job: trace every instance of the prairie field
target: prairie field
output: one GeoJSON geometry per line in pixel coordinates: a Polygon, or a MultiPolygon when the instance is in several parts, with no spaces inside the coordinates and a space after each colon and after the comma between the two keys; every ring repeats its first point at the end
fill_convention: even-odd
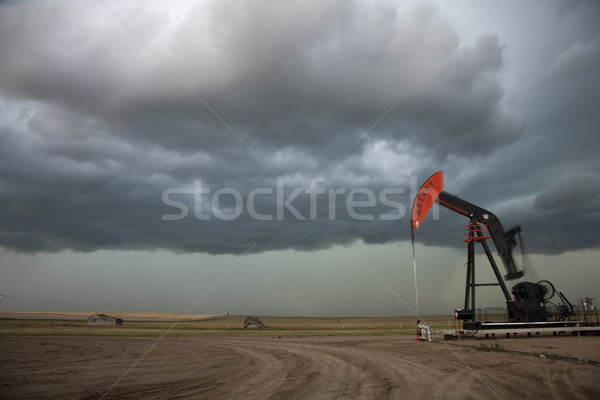
{"type": "MultiPolygon", "coordinates": [[[[86,319],[93,313],[0,313],[0,335],[5,336],[23,335],[36,336],[133,336],[148,337],[165,335],[170,336],[294,336],[371,335],[415,335],[416,317],[363,317],[341,318],[291,317],[280,317],[258,316],[267,327],[266,329],[243,329],[243,323],[247,316],[187,315],[152,313],[111,313],[110,315],[124,320],[123,326],[89,326],[86,319]]],[[[449,328],[451,321],[445,316],[422,317],[435,329],[449,328]]]]}
{"type": "MultiPolygon", "coordinates": [[[[472,340],[460,343],[435,335],[432,342],[414,341],[416,317],[354,318],[258,317],[269,327],[265,329],[242,329],[246,316],[185,315],[109,314],[124,318],[124,326],[87,326],[87,317],[93,313],[51,315],[27,314],[24,319],[13,313],[1,313],[0,321],[0,398],[5,399],[285,399],[392,399],[419,398],[438,399],[511,398],[600,399],[600,338],[594,336],[530,337],[472,340]]],[[[423,317],[434,329],[448,329],[452,322],[445,316],[423,317]]]]}

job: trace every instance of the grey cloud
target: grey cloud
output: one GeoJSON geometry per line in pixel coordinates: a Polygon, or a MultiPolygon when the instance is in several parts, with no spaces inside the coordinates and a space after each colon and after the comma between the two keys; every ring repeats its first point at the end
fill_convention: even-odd
{"type": "Polygon", "coordinates": [[[556,57],[550,70],[545,73],[545,78],[549,80],[558,79],[567,79],[571,81],[576,80],[584,80],[592,78],[598,79],[600,75],[598,68],[600,61],[600,37],[596,37],[595,39],[589,42],[584,42],[578,41],[572,44],[569,49],[560,54],[556,57]]]}
{"type": "MultiPolygon", "coordinates": [[[[258,7],[244,3],[216,2],[210,10],[210,23],[205,27],[197,14],[207,10],[198,8],[172,33],[167,28],[169,19],[147,12],[123,11],[123,19],[152,46],[167,53],[164,58],[192,88],[252,145],[270,150],[283,144],[319,149],[325,136],[327,145],[337,136],[353,141],[412,85],[458,38],[431,7],[423,7],[402,15],[387,6],[360,6],[343,3],[299,3],[292,7],[258,7]],[[167,38],[160,36],[161,25],[167,38]]],[[[39,10],[23,9],[6,28],[14,32],[21,24],[33,27],[27,36],[3,34],[5,92],[22,99],[46,99],[82,114],[102,119],[117,126],[120,134],[174,148],[228,146],[228,132],[179,80],[174,76],[124,27],[107,20],[102,27],[76,26],[70,21],[68,32],[63,29],[68,12],[53,8],[54,22],[39,23],[39,10]],[[160,125],[171,122],[176,135],[154,135],[146,129],[147,124],[160,125]],[[21,59],[26,68],[17,67],[12,59],[21,59]],[[188,127],[197,134],[185,134],[188,127]],[[22,48],[31,49],[23,56],[22,48]]],[[[438,138],[446,150],[461,153],[474,135],[484,135],[490,145],[509,143],[518,138],[522,129],[521,121],[499,104],[503,94],[495,75],[502,64],[502,50],[496,38],[483,36],[473,48],[459,48],[402,102],[395,108],[374,135],[387,131],[395,138],[415,137],[418,141],[435,142],[438,138]],[[393,129],[398,124],[409,127],[404,130],[393,129]],[[454,142],[447,137],[457,138],[456,145],[448,149],[454,142]]]]}
{"type": "Polygon", "coordinates": [[[546,210],[564,206],[568,207],[570,212],[577,213],[582,210],[589,209],[591,205],[594,210],[600,209],[600,183],[597,177],[590,176],[578,176],[561,180],[536,197],[535,202],[535,207],[541,210],[546,210]]]}
{"type": "MultiPolygon", "coordinates": [[[[502,77],[507,52],[499,37],[481,33],[472,45],[460,45],[437,65],[433,64],[460,38],[435,7],[427,5],[404,11],[392,3],[334,2],[246,2],[220,1],[191,9],[181,18],[140,8],[117,8],[119,15],[169,64],[175,75],[123,25],[110,15],[94,23],[59,5],[0,6],[0,96],[20,111],[0,121],[0,218],[0,245],[17,251],[123,249],[166,249],[179,252],[242,253],[255,242],[257,252],[275,249],[315,249],[358,240],[377,244],[409,238],[409,217],[394,221],[355,221],[345,210],[345,196],[336,199],[337,220],[328,220],[329,204],[324,195],[319,201],[316,220],[299,221],[286,214],[285,220],[255,221],[245,212],[233,221],[200,221],[192,216],[181,221],[161,221],[161,216],[175,211],[160,201],[164,189],[189,188],[199,181],[213,192],[225,186],[239,191],[245,203],[254,188],[276,188],[277,177],[285,176],[285,196],[320,176],[327,178],[323,189],[370,188],[376,195],[389,186],[405,191],[394,199],[410,209],[410,177],[423,179],[439,168],[448,170],[449,184],[483,206],[501,206],[514,198],[504,188],[527,188],[514,174],[526,170],[520,163],[528,157],[543,159],[530,143],[547,143],[561,166],[579,155],[572,151],[562,154],[564,137],[553,131],[531,134],[528,116],[506,103],[502,77]],[[236,133],[232,133],[196,96],[201,96],[236,133]],[[366,131],[403,95],[407,95],[370,131],[366,131]],[[493,164],[494,156],[504,161],[519,153],[519,162],[493,164]],[[430,73],[407,94],[408,89],[431,67],[430,73]],[[239,137],[261,156],[259,160],[239,141],[239,137]],[[472,189],[475,182],[482,182],[479,190],[472,189]]],[[[561,88],[576,79],[594,81],[593,68],[583,77],[578,60],[596,61],[597,41],[583,41],[560,55],[539,82],[550,99],[559,91],[568,94],[562,101],[580,104],[582,91],[561,88]]],[[[431,244],[457,245],[448,235],[457,219],[448,217],[419,238],[431,244]]],[[[532,218],[523,213],[525,223],[540,216],[537,205],[563,201],[551,189],[538,197],[532,218]]],[[[257,197],[256,208],[264,213],[275,211],[275,195],[257,197]]],[[[304,194],[293,204],[308,218],[310,205],[304,194]]],[[[376,217],[394,210],[379,204],[371,210],[376,217]]],[[[580,138],[590,134],[593,121],[580,127],[580,138]]],[[[538,108],[564,106],[546,99],[538,108]]],[[[582,160],[595,165],[588,154],[582,160]]],[[[535,249],[549,251],[541,243],[535,249]]],[[[584,150],[593,154],[593,145],[584,150]]]]}

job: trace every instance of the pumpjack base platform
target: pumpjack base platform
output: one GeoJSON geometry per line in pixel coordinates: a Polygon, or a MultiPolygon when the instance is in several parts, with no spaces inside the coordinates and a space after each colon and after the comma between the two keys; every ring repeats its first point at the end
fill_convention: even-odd
{"type": "MultiPolygon", "coordinates": [[[[520,337],[545,336],[552,335],[557,336],[571,334],[587,334],[600,335],[600,325],[581,325],[581,321],[562,321],[558,322],[543,322],[511,323],[481,323],[478,330],[460,330],[460,336],[461,340],[469,337],[473,338],[520,337]]],[[[437,333],[450,340],[458,338],[458,334],[456,330],[438,330],[437,333]]]]}

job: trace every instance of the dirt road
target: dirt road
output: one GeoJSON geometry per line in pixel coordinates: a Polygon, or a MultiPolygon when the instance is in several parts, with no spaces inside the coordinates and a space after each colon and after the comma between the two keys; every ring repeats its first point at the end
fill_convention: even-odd
{"type": "MultiPolygon", "coordinates": [[[[380,399],[389,398],[466,399],[497,398],[600,399],[600,365],[511,353],[478,352],[473,349],[440,342],[420,343],[408,336],[380,337],[266,338],[166,338],[159,341],[155,338],[49,337],[0,337],[0,399],[318,399],[380,399]]],[[[553,343],[563,340],[558,346],[569,347],[574,338],[558,338],[551,342],[533,338],[521,345],[521,351],[541,342],[537,347],[549,349],[548,354],[563,351],[553,343]]],[[[599,338],[586,338],[585,346],[594,352],[600,349],[599,338]]],[[[498,342],[508,348],[519,344],[508,340],[498,342]]]]}

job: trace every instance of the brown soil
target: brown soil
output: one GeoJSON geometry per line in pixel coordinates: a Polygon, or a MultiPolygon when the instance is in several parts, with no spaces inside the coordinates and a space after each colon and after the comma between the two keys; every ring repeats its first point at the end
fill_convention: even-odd
{"type": "Polygon", "coordinates": [[[459,399],[502,398],[549,399],[600,399],[600,365],[592,361],[577,361],[577,358],[600,361],[600,338],[588,337],[528,338],[464,342],[460,348],[455,342],[418,342],[407,336],[379,337],[247,338],[164,338],[46,337],[0,337],[0,399],[328,399],[373,399],[396,398],[459,399]],[[496,342],[508,352],[483,352],[474,350],[482,344],[490,346],[496,342]],[[524,353],[547,353],[546,359],[524,353]],[[570,356],[574,359],[554,359],[558,356],[570,356]]]}

